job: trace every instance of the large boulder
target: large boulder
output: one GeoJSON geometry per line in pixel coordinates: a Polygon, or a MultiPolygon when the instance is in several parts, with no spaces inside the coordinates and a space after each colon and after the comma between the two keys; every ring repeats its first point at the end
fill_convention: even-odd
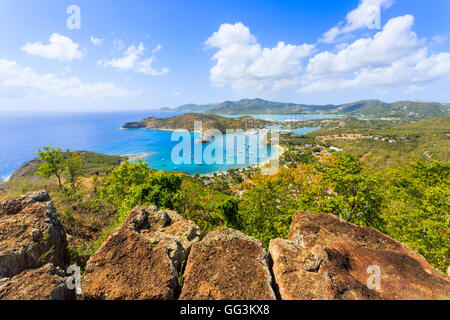
{"type": "Polygon", "coordinates": [[[217,300],[265,300],[276,299],[272,286],[272,277],[269,269],[268,256],[264,247],[261,242],[236,230],[224,228],[209,233],[202,241],[194,244],[188,259],[182,292],[179,298],[185,300],[204,300],[208,299],[217,300]]]}
{"type": "Polygon", "coordinates": [[[192,244],[200,240],[200,228],[191,221],[185,219],[173,211],[156,211],[155,208],[137,207],[130,213],[124,222],[92,256],[87,263],[85,276],[82,282],[82,294],[84,299],[174,299],[179,292],[179,284],[178,279],[192,244]]]}
{"type": "Polygon", "coordinates": [[[48,263],[52,263],[56,266],[60,267],[64,269],[68,264],[69,258],[65,231],[56,214],[56,210],[47,192],[43,191],[39,191],[28,194],[16,199],[7,199],[0,203],[0,278],[5,277],[11,277],[25,270],[33,268],[38,268],[48,263]]]}
{"type": "Polygon", "coordinates": [[[10,279],[6,278],[0,280],[0,300],[75,300],[75,290],[70,290],[66,284],[67,277],[63,270],[50,264],[48,264],[38,269],[31,269],[23,272],[10,279]]]}
{"type": "Polygon", "coordinates": [[[273,271],[279,292],[282,299],[391,299],[444,299],[450,296],[450,281],[439,274],[422,256],[410,248],[374,229],[358,226],[345,222],[333,215],[313,212],[299,212],[294,215],[288,240],[275,239],[270,242],[269,250],[273,263],[273,271]]]}

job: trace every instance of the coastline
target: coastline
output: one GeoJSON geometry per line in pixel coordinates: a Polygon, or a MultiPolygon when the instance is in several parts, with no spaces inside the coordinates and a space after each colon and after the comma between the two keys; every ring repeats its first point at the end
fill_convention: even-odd
{"type": "Polygon", "coordinates": [[[258,165],[259,168],[263,168],[273,160],[276,158],[278,158],[278,159],[284,154],[285,150],[285,148],[278,144],[278,145],[273,146],[277,148],[278,148],[278,152],[276,156],[270,158],[263,162],[258,165]]]}
{"type": "MultiPolygon", "coordinates": [[[[263,168],[273,160],[277,158],[279,159],[284,153],[285,152],[285,148],[278,144],[279,145],[272,146],[278,149],[278,154],[258,164],[252,165],[252,168],[259,168],[263,168]]],[[[213,174],[214,173],[225,173],[228,171],[225,171],[219,170],[212,173],[203,173],[198,175],[203,176],[212,176],[213,174]]]]}

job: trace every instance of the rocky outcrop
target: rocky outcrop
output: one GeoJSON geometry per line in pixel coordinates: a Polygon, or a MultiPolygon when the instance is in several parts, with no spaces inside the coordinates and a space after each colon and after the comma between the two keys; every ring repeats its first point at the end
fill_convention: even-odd
{"type": "Polygon", "coordinates": [[[67,278],[65,273],[59,267],[55,267],[51,264],[48,264],[38,269],[31,269],[23,272],[10,279],[6,278],[0,280],[0,300],[71,300],[75,299],[75,290],[69,290],[66,284],[67,278]]]}
{"type": "MultiPolygon", "coordinates": [[[[448,299],[450,295],[450,281],[441,275],[417,252],[376,230],[347,223],[333,215],[313,212],[299,212],[294,215],[288,239],[275,239],[270,242],[268,254],[260,241],[233,229],[223,228],[210,232],[201,240],[200,227],[170,210],[158,210],[154,206],[134,208],[122,224],[88,260],[82,286],[82,299],[141,299],[226,300],[266,300],[279,298],[299,300],[320,299],[448,299]]],[[[43,190],[0,202],[0,299],[44,300],[49,299],[75,299],[75,292],[67,287],[67,276],[64,271],[69,261],[66,236],[48,193],[43,190]]]]}
{"type": "Polygon", "coordinates": [[[18,169],[13,173],[12,174],[10,178],[10,181],[18,180],[22,179],[26,177],[32,177],[39,167],[41,163],[41,162],[40,158],[36,158],[26,162],[18,169]]]}
{"type": "Polygon", "coordinates": [[[312,212],[299,212],[294,215],[288,240],[275,239],[270,242],[269,250],[273,263],[273,271],[279,293],[282,299],[405,299],[444,299],[450,296],[450,281],[439,275],[423,257],[413,250],[376,230],[347,223],[332,215],[312,212]]]}
{"type": "Polygon", "coordinates": [[[269,268],[267,253],[261,242],[239,231],[223,228],[209,233],[202,241],[194,244],[188,259],[183,287],[180,298],[186,300],[203,300],[208,299],[221,300],[225,299],[242,300],[267,300],[277,298],[272,288],[272,278],[269,268]]]}
{"type": "Polygon", "coordinates": [[[87,262],[86,271],[82,284],[83,299],[174,299],[179,291],[178,279],[181,274],[183,265],[193,243],[200,240],[200,229],[192,222],[183,218],[172,211],[156,211],[156,208],[138,207],[133,210],[122,224],[87,262]]]}
{"type": "Polygon", "coordinates": [[[38,191],[23,196],[17,199],[7,199],[0,203],[0,278],[6,277],[10,278],[27,269],[38,268],[48,263],[51,263],[64,269],[68,265],[69,257],[65,231],[56,214],[56,210],[47,192],[43,191],[38,191]]]}

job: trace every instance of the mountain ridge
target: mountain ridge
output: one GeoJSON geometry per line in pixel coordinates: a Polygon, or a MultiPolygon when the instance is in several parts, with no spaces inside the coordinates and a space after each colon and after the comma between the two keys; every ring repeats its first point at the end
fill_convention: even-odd
{"type": "Polygon", "coordinates": [[[228,100],[217,104],[205,104],[201,105],[193,104],[187,104],[174,108],[163,108],[158,111],[186,112],[197,112],[210,114],[235,115],[276,114],[317,114],[342,115],[356,116],[377,117],[409,117],[416,118],[450,114],[450,103],[446,103],[412,100],[406,100],[389,103],[376,99],[370,99],[341,104],[313,105],[270,101],[258,98],[254,99],[243,99],[236,101],[232,101],[228,100]]]}

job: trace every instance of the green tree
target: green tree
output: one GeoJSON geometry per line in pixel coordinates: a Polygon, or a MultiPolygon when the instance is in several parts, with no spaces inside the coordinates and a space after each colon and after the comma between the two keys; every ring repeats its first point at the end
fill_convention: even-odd
{"type": "Polygon", "coordinates": [[[383,214],[386,225],[384,232],[396,239],[418,251],[431,263],[445,273],[450,264],[450,240],[448,231],[450,227],[450,162],[443,163],[436,161],[432,163],[415,162],[402,168],[388,170],[384,187],[384,191],[386,198],[383,214]]]}
{"type": "Polygon", "coordinates": [[[125,205],[129,210],[136,206],[146,204],[154,204],[159,208],[174,209],[174,203],[178,197],[178,192],[182,182],[181,175],[176,174],[167,173],[161,171],[150,174],[146,182],[142,184],[133,186],[124,200],[125,205]]]}
{"type": "Polygon", "coordinates": [[[53,148],[48,146],[43,148],[43,151],[39,148],[37,153],[40,157],[41,163],[39,167],[35,173],[37,175],[41,175],[46,178],[48,178],[54,175],[57,177],[60,191],[62,188],[61,175],[64,169],[63,162],[64,164],[64,157],[62,152],[60,148],[53,148]]]}
{"type": "Polygon", "coordinates": [[[108,177],[104,180],[103,185],[100,191],[101,196],[109,200],[114,204],[118,206],[121,214],[126,215],[135,206],[147,204],[153,204],[159,207],[169,209],[173,209],[178,196],[178,192],[181,186],[182,180],[181,176],[177,174],[162,172],[156,172],[150,169],[146,163],[139,159],[134,162],[125,161],[118,168],[114,169],[108,177]]]}
{"type": "Polygon", "coordinates": [[[238,212],[239,206],[239,202],[238,198],[230,197],[218,205],[218,209],[220,212],[225,221],[225,224],[227,227],[238,228],[237,219],[238,212]]]}
{"type": "Polygon", "coordinates": [[[79,153],[73,152],[72,153],[68,153],[66,158],[64,161],[64,173],[72,188],[74,191],[76,188],[76,183],[79,177],[84,173],[83,166],[84,162],[82,157],[81,157],[79,153]]]}
{"type": "Polygon", "coordinates": [[[293,192],[295,181],[295,176],[292,169],[282,169],[275,175],[270,176],[258,175],[253,176],[253,182],[245,186],[247,190],[243,195],[239,207],[239,213],[237,218],[237,222],[241,230],[246,233],[261,240],[266,247],[271,239],[279,237],[286,238],[288,234],[292,216],[295,211],[299,209],[293,192]]]}
{"type": "Polygon", "coordinates": [[[363,171],[360,161],[351,155],[343,152],[339,152],[334,155],[322,161],[317,165],[318,171],[322,173],[323,185],[328,188],[330,196],[322,198],[320,209],[324,212],[329,212],[335,214],[349,222],[361,225],[381,228],[383,223],[382,219],[380,218],[381,208],[383,198],[379,189],[380,184],[376,177],[363,171]]]}

